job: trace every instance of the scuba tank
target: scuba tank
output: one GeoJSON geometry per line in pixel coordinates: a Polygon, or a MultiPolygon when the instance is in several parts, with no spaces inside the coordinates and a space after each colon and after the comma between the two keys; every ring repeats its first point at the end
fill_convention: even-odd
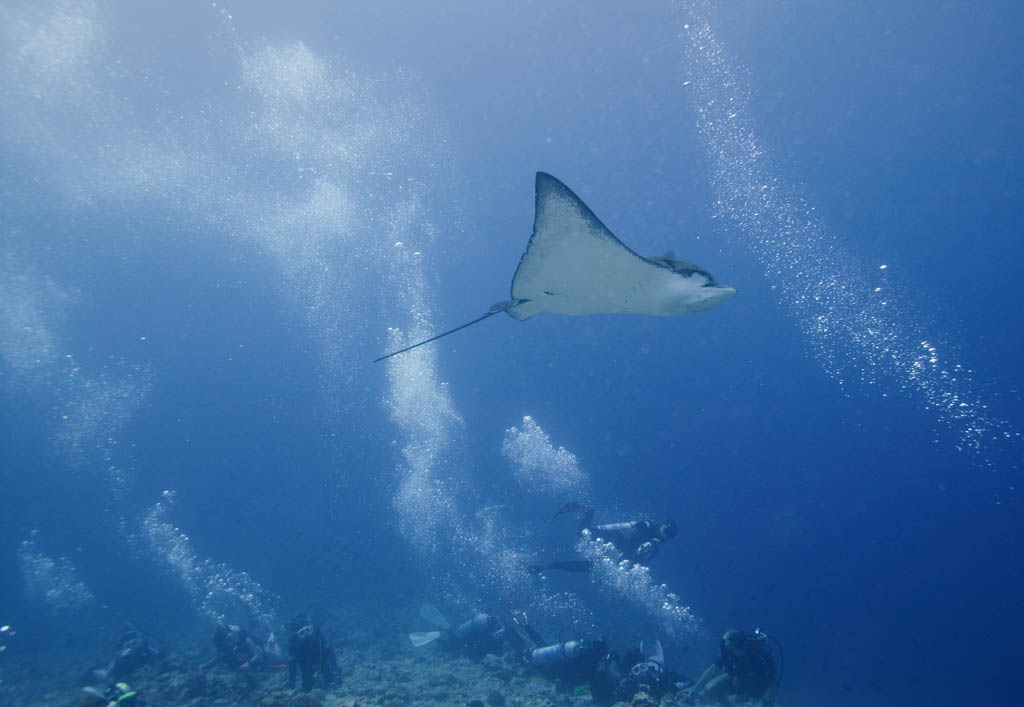
{"type": "Polygon", "coordinates": [[[541,669],[552,668],[574,661],[582,657],[587,651],[583,642],[573,640],[538,648],[532,651],[531,661],[534,666],[541,669]]]}
{"type": "Polygon", "coordinates": [[[551,671],[565,669],[586,671],[593,668],[601,658],[608,653],[608,645],[601,639],[595,641],[591,640],[572,640],[538,648],[531,652],[531,664],[538,669],[551,671]]]}
{"type": "Polygon", "coordinates": [[[638,521],[628,521],[594,526],[591,530],[595,536],[610,541],[617,539],[629,539],[639,535],[641,531],[638,527],[638,521]]]}

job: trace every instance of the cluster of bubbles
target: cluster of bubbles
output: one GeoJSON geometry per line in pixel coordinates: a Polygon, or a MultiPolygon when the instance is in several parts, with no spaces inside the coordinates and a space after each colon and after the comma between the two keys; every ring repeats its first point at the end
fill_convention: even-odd
{"type": "Polygon", "coordinates": [[[559,627],[559,633],[554,637],[560,640],[582,637],[594,637],[603,635],[608,629],[608,617],[598,615],[587,600],[578,593],[571,591],[553,591],[546,582],[542,582],[532,590],[531,611],[529,615],[531,620],[537,619],[537,622],[559,627]]]}
{"type": "MultiPolygon", "coordinates": [[[[95,84],[106,39],[94,2],[64,2],[51,6],[0,7],[0,52],[3,56],[0,85],[6,98],[0,106],[1,150],[17,166],[0,177],[5,194],[25,209],[41,203],[50,213],[58,203],[80,207],[96,200],[98,193],[77,179],[82,170],[96,169],[98,146],[82,140],[82,132],[96,129],[95,84]],[[23,199],[25,189],[47,189],[43,198],[37,193],[23,199]]],[[[53,428],[53,442],[72,466],[89,465],[102,468],[117,493],[123,493],[127,476],[115,459],[118,432],[137,409],[150,389],[151,374],[147,367],[129,364],[119,358],[110,359],[99,372],[85,372],[55,328],[79,297],[39,272],[20,245],[37,241],[38,234],[14,228],[5,233],[8,249],[0,254],[0,358],[12,374],[6,381],[59,412],[53,428]]]]}
{"type": "MultiPolygon", "coordinates": [[[[271,183],[255,183],[239,175],[230,182],[222,204],[247,241],[274,259],[280,266],[285,296],[299,306],[309,334],[319,345],[326,389],[359,382],[351,363],[357,342],[378,340],[370,326],[379,306],[394,307],[390,293],[420,275],[395,266],[406,254],[392,246],[396,241],[423,238],[419,248],[426,247],[436,232],[423,207],[426,182],[432,181],[420,158],[430,140],[422,135],[423,112],[409,98],[409,85],[398,75],[380,83],[332,64],[301,43],[242,50],[242,100],[253,108],[244,130],[225,136],[224,158],[235,166],[256,162],[262,174],[273,174],[271,183]],[[385,279],[370,276],[383,269],[391,275],[385,279]]],[[[419,258],[420,251],[412,247],[409,256],[419,258]]]]}
{"type": "MultiPolygon", "coordinates": [[[[5,59],[0,81],[6,99],[0,107],[1,149],[25,172],[0,175],[0,183],[14,195],[27,184],[32,197],[23,200],[78,219],[101,216],[108,208],[131,217],[165,212],[175,231],[232,245],[231,257],[263,257],[280,270],[280,293],[319,351],[325,391],[339,407],[356,405],[363,390],[363,344],[378,349],[377,312],[407,312],[412,334],[430,328],[430,286],[424,274],[426,254],[437,234],[426,194],[445,185],[449,163],[441,132],[418,101],[415,76],[364,77],[322,56],[301,41],[271,45],[242,42],[225,12],[215,20],[225,29],[209,55],[235,74],[211,95],[167,102],[153,88],[145,66],[135,68],[118,53],[116,8],[84,0],[63,0],[34,8],[0,9],[0,47],[5,59]],[[146,104],[133,106],[131,96],[146,95],[146,104]]],[[[386,407],[401,436],[396,501],[400,527],[422,554],[451,559],[439,549],[456,544],[468,564],[479,565],[483,544],[454,508],[460,490],[450,447],[462,424],[427,349],[391,363],[386,407]]],[[[261,615],[264,592],[245,575],[195,556],[188,538],[166,521],[164,504],[157,504],[144,519],[145,534],[154,552],[175,571],[201,611],[215,617],[228,612],[220,604],[240,604],[261,615]]],[[[145,386],[121,385],[108,376],[79,385],[84,394],[59,407],[65,417],[60,438],[69,449],[89,448],[91,425],[115,432],[131,413],[145,386]]],[[[41,320],[48,309],[46,301],[0,297],[1,326],[17,335],[0,338],[5,353],[24,371],[44,356],[51,365],[62,365],[57,340],[41,320]]],[[[69,363],[74,381],[85,382],[84,374],[69,363]]],[[[36,277],[27,286],[44,291],[46,282],[36,277]]]]}
{"type": "Polygon", "coordinates": [[[0,361],[9,374],[4,381],[21,393],[32,396],[58,413],[52,423],[52,442],[70,466],[102,468],[116,495],[124,495],[128,477],[116,457],[119,433],[147,397],[152,383],[152,373],[147,366],[129,363],[119,358],[112,358],[97,372],[84,371],[72,353],[60,353],[64,343],[55,331],[53,319],[62,319],[71,299],[52,279],[42,275],[12,251],[0,254],[0,361]]]}
{"type": "MultiPolygon", "coordinates": [[[[67,302],[68,296],[51,279],[40,275],[31,268],[12,249],[0,254],[0,359],[12,374],[25,383],[35,384],[48,382],[51,368],[59,364],[60,348],[58,340],[48,319],[49,312],[67,302]]],[[[12,241],[18,235],[10,234],[12,241]]]]}
{"type": "MultiPolygon", "coordinates": [[[[437,588],[456,604],[474,603],[481,595],[515,594],[528,584],[528,575],[513,549],[509,526],[504,521],[502,507],[494,506],[470,514],[467,507],[477,494],[460,439],[465,426],[447,386],[438,374],[438,347],[426,346],[386,360],[387,393],[383,404],[398,434],[392,444],[400,453],[396,467],[397,487],[393,501],[402,533],[416,551],[417,558],[437,588]]],[[[394,350],[434,333],[433,287],[427,275],[426,254],[438,235],[420,189],[406,188],[389,210],[391,220],[385,233],[390,245],[384,262],[389,302],[407,322],[403,328],[389,328],[387,347],[394,350]]]]}
{"type": "MultiPolygon", "coordinates": [[[[215,19],[226,31],[215,37],[210,60],[225,60],[232,77],[211,94],[169,100],[153,89],[151,73],[120,56],[115,7],[86,0],[62,0],[33,7],[0,8],[0,86],[6,98],[0,106],[0,151],[20,168],[0,174],[0,184],[13,196],[27,191],[26,209],[38,203],[73,220],[103,217],[110,209],[124,215],[127,233],[134,217],[163,213],[177,233],[233,245],[231,257],[262,256],[280,269],[280,292],[320,351],[325,389],[339,406],[360,404],[362,367],[352,366],[358,345],[376,341],[376,310],[403,308],[420,328],[429,323],[423,254],[437,233],[429,213],[426,185],[442,189],[448,174],[443,136],[418,101],[415,76],[364,77],[329,60],[299,41],[272,45],[239,41],[229,14],[215,19]]],[[[388,409],[404,437],[397,504],[401,525],[419,548],[437,547],[440,538],[462,537],[468,532],[454,515],[452,482],[438,470],[460,421],[432,364],[407,357],[390,369],[388,409]]],[[[59,405],[64,417],[60,441],[72,450],[115,444],[115,436],[144,393],[148,371],[137,371],[129,383],[89,378],[59,354],[57,338],[46,324],[50,304],[39,297],[0,297],[2,353],[22,372],[67,365],[81,395],[59,405]],[[89,437],[95,427],[105,430],[102,438],[89,437]]],[[[221,614],[216,597],[238,594],[244,604],[259,599],[245,577],[195,557],[186,538],[165,521],[162,504],[146,516],[146,534],[206,613],[221,614]]],[[[17,262],[6,269],[26,273],[25,291],[47,291],[48,284],[17,262]]]]}
{"type": "Polygon", "coordinates": [[[131,365],[120,359],[114,361],[97,375],[84,375],[74,363],[72,355],[66,354],[68,365],[66,383],[73,393],[61,408],[57,442],[65,451],[69,460],[77,464],[96,464],[104,470],[114,492],[120,497],[125,493],[128,479],[123,467],[119,466],[115,457],[120,432],[132,418],[150,391],[153,377],[149,365],[131,365]]]}
{"type": "MultiPolygon", "coordinates": [[[[401,532],[416,551],[417,558],[436,586],[454,604],[473,604],[482,596],[526,596],[530,577],[514,547],[515,537],[501,506],[489,506],[469,514],[465,507],[476,494],[459,438],[465,425],[455,406],[447,386],[438,376],[436,347],[424,347],[387,360],[388,393],[385,405],[400,436],[393,443],[401,455],[396,470],[398,481],[394,502],[401,532]]],[[[410,337],[421,337],[430,331],[429,307],[424,298],[429,289],[412,252],[401,243],[396,243],[395,268],[402,272],[402,280],[395,282],[400,304],[412,317],[410,337]]],[[[388,346],[400,347],[404,339],[398,329],[392,329],[388,346]]]]}
{"type": "Polygon", "coordinates": [[[772,159],[758,138],[748,113],[749,91],[743,72],[736,68],[708,22],[708,3],[697,0],[685,4],[691,17],[683,34],[690,80],[685,83],[695,103],[700,140],[710,168],[716,217],[729,222],[729,231],[738,231],[758,258],[776,294],[797,321],[827,373],[842,384],[853,378],[873,386],[892,379],[901,391],[912,394],[954,432],[958,450],[982,452],[990,442],[1020,438],[1006,423],[993,417],[977,393],[971,371],[954,361],[952,353],[941,354],[933,339],[923,333],[919,316],[896,303],[888,288],[879,286],[880,278],[842,249],[814,209],[795,189],[780,179],[772,159]]]}
{"type": "MultiPolygon", "coordinates": [[[[394,500],[402,531],[422,555],[434,554],[446,547],[451,537],[465,537],[467,531],[463,528],[454,502],[464,487],[465,480],[457,473],[460,465],[452,463],[452,447],[464,424],[456,409],[447,386],[437,375],[437,347],[424,347],[389,360],[386,371],[388,392],[385,404],[390,418],[401,436],[393,443],[400,448],[401,461],[396,468],[398,487],[394,500]]],[[[427,289],[422,270],[407,247],[400,240],[394,244],[395,254],[390,272],[401,308],[412,318],[411,336],[419,336],[429,329],[430,307],[425,298],[427,289]]],[[[399,342],[400,332],[393,328],[389,333],[389,347],[399,342]]]]}
{"type": "Polygon", "coordinates": [[[678,638],[693,635],[701,630],[700,623],[689,607],[682,604],[679,596],[669,590],[665,584],[656,584],[652,579],[648,568],[625,559],[622,554],[613,544],[591,536],[590,531],[584,531],[577,543],[576,550],[592,562],[591,577],[594,582],[611,593],[618,599],[629,602],[645,611],[666,634],[678,638]]]}
{"type": "MultiPolygon", "coordinates": [[[[213,18],[223,31],[211,37],[210,57],[230,79],[210,94],[169,100],[152,86],[152,73],[123,56],[112,35],[119,30],[115,7],[82,0],[64,0],[34,8],[0,9],[0,50],[5,61],[0,83],[6,99],[0,107],[0,149],[19,169],[0,175],[0,182],[12,195],[31,188],[24,208],[45,203],[48,213],[64,212],[74,219],[99,218],[109,209],[125,215],[125,232],[132,236],[132,216],[151,219],[154,208],[181,234],[202,234],[203,243],[236,245],[231,257],[263,257],[280,268],[280,293],[319,347],[326,390],[333,393],[359,380],[351,363],[358,346],[376,338],[372,327],[378,308],[391,306],[385,284],[376,276],[397,234],[414,239],[433,228],[418,219],[423,193],[449,179],[441,132],[419,103],[415,79],[397,72],[385,77],[365,77],[324,57],[300,41],[271,45],[240,41],[228,14],[213,18]]],[[[352,397],[334,394],[334,402],[343,407],[352,397]]]]}
{"type": "Polygon", "coordinates": [[[192,546],[189,537],[166,519],[167,511],[174,501],[174,493],[166,490],[163,494],[164,500],[155,504],[143,518],[142,530],[152,556],[159,559],[178,580],[189,596],[199,613],[218,623],[248,621],[271,627],[276,611],[277,598],[246,573],[237,571],[207,558],[199,558],[192,546]]]}
{"type": "Polygon", "coordinates": [[[556,449],[552,444],[548,435],[530,415],[523,417],[522,428],[514,426],[507,430],[500,450],[513,466],[515,478],[523,489],[532,492],[541,492],[563,497],[570,493],[573,498],[584,500],[588,495],[589,480],[581,468],[575,455],[560,446],[556,449]]]}
{"type": "Polygon", "coordinates": [[[33,533],[33,537],[22,542],[18,550],[18,560],[24,584],[26,598],[33,604],[46,608],[54,615],[79,611],[94,601],[94,595],[83,581],[79,579],[77,571],[71,560],[66,557],[53,558],[42,553],[38,546],[33,533]]]}

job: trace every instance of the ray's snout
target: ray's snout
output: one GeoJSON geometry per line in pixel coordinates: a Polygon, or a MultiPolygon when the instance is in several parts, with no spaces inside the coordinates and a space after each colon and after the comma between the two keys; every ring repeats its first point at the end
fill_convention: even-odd
{"type": "Polygon", "coordinates": [[[715,307],[721,304],[735,296],[737,292],[735,288],[724,285],[714,285],[701,288],[699,294],[689,303],[688,307],[691,312],[697,312],[706,311],[715,307]]]}

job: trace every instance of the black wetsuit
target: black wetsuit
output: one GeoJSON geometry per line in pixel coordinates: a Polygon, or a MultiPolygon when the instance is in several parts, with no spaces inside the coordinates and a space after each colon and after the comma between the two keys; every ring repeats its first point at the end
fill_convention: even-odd
{"type": "Polygon", "coordinates": [[[715,664],[724,669],[730,678],[729,694],[744,699],[762,699],[766,691],[776,682],[777,670],[768,647],[755,639],[746,639],[744,650],[740,654],[735,654],[723,648],[715,664]]]}
{"type": "Polygon", "coordinates": [[[244,667],[253,668],[263,667],[264,652],[257,641],[247,630],[243,629],[232,631],[226,626],[218,626],[215,630],[213,639],[217,652],[215,656],[201,665],[201,670],[211,667],[219,663],[232,670],[238,670],[244,667]]]}
{"type": "Polygon", "coordinates": [[[339,675],[335,654],[316,624],[308,623],[301,626],[295,626],[290,634],[288,646],[290,658],[288,664],[288,688],[294,688],[296,669],[301,673],[303,691],[309,691],[313,685],[314,674],[318,672],[325,685],[333,684],[339,675]]]}

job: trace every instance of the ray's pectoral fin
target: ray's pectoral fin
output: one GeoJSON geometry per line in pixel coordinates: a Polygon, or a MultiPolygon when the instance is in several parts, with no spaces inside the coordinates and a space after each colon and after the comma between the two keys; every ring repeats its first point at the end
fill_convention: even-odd
{"type": "Polygon", "coordinates": [[[631,249],[611,232],[585,203],[563,183],[547,173],[537,172],[534,230],[513,279],[510,296],[524,300],[520,305],[505,310],[515,319],[524,320],[542,312],[565,315],[634,314],[666,316],[704,311],[727,299],[735,291],[719,287],[709,272],[695,264],[677,260],[673,251],[654,257],[643,257],[631,249]]]}

